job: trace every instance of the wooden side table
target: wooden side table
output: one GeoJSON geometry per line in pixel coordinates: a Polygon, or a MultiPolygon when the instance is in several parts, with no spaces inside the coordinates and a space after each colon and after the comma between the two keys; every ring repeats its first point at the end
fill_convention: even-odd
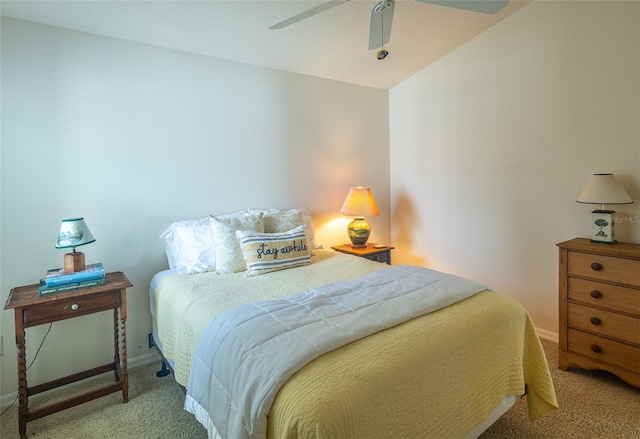
{"type": "Polygon", "coordinates": [[[365,248],[353,248],[350,244],[346,244],[330,247],[334,250],[339,252],[361,257],[374,261],[384,263],[391,265],[391,250],[395,248],[391,246],[387,246],[380,248],[374,248],[375,244],[367,243],[365,248]]]}
{"type": "Polygon", "coordinates": [[[38,296],[38,284],[12,288],[4,309],[14,309],[17,355],[19,412],[18,416],[20,439],[26,438],[27,423],[40,418],[115,392],[122,391],[124,403],[128,402],[128,379],[126,349],[126,288],[131,287],[131,283],[122,272],[106,273],[106,281],[103,285],[43,296],[38,296]],[[95,313],[113,309],[114,321],[114,358],[112,363],[101,366],[31,387],[27,385],[25,337],[25,328],[95,313]],[[115,383],[90,392],[31,411],[27,408],[29,396],[114,370],[115,383]],[[121,345],[118,344],[121,335],[121,345]]]}

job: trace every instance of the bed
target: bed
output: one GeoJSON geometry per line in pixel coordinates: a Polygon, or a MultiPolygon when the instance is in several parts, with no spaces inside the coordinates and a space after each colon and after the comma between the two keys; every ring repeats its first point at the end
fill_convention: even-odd
{"type": "MultiPolygon", "coordinates": [[[[219,271],[225,252],[235,239],[225,241],[212,225],[217,266],[215,272],[200,268],[193,274],[186,275],[174,266],[155,275],[149,285],[154,343],[174,374],[175,380],[187,390],[185,406],[207,430],[210,438],[224,437],[311,438],[427,437],[472,438],[478,436],[526,393],[530,420],[538,419],[557,407],[555,393],[542,347],[530,318],[524,309],[514,301],[482,286],[451,304],[417,315],[320,352],[277,380],[266,403],[260,400],[262,423],[246,425],[246,417],[241,419],[241,428],[234,430],[217,418],[211,407],[221,401],[228,407],[246,407],[255,403],[255,388],[264,383],[258,377],[256,385],[246,383],[248,396],[240,402],[219,391],[219,375],[211,380],[211,386],[191,383],[204,369],[210,372],[214,365],[200,365],[213,344],[216,333],[211,324],[249,305],[275,303],[319,290],[324,292],[328,286],[359,285],[365,280],[385,277],[392,271],[419,270],[429,276],[452,276],[410,266],[392,267],[365,259],[323,249],[310,250],[305,262],[259,272],[245,255],[246,270],[219,271]]],[[[299,215],[294,222],[284,221],[280,228],[263,227],[256,233],[261,239],[298,224],[299,215]]],[[[225,355],[219,354],[216,361],[235,371],[239,366],[230,365],[237,347],[232,347],[225,355]]],[[[307,223],[295,229],[307,244],[314,242],[307,223]]],[[[319,339],[330,338],[328,331],[306,334],[319,339]]],[[[235,384],[243,391],[244,382],[234,375],[235,384]]],[[[250,226],[234,224],[226,233],[250,226]]],[[[202,236],[205,241],[210,238],[204,227],[202,236]]],[[[263,332],[252,328],[250,334],[263,332]]]]}

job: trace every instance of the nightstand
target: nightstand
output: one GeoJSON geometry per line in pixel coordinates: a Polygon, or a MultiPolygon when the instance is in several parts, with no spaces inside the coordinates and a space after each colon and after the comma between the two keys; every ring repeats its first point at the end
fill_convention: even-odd
{"type": "Polygon", "coordinates": [[[367,243],[365,248],[352,248],[350,244],[346,244],[337,246],[330,247],[334,250],[339,252],[361,257],[374,261],[384,263],[391,265],[391,250],[395,248],[391,246],[386,246],[382,248],[374,248],[374,244],[367,243]]]}
{"type": "Polygon", "coordinates": [[[599,369],[611,372],[635,387],[640,387],[640,245],[620,242],[614,245],[592,243],[587,239],[578,238],[558,244],[559,251],[559,368],[566,371],[569,366],[577,366],[583,369],[599,369]]]}
{"type": "Polygon", "coordinates": [[[17,354],[19,411],[18,416],[20,438],[26,438],[26,423],[115,392],[122,391],[123,403],[128,402],[128,379],[126,349],[126,288],[131,287],[131,283],[122,272],[106,273],[106,281],[103,285],[43,296],[38,296],[38,284],[12,288],[4,309],[14,309],[17,354]],[[27,376],[25,338],[25,328],[77,317],[108,310],[113,310],[114,358],[112,363],[101,366],[31,387],[27,386],[27,376]],[[28,397],[33,395],[110,371],[114,371],[115,383],[90,392],[31,411],[28,407],[28,397]],[[118,344],[121,336],[121,345],[118,344]]]}

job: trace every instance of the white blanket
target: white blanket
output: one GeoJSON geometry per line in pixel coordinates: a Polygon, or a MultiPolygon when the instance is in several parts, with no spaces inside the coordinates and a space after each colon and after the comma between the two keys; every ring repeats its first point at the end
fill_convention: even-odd
{"type": "Polygon", "coordinates": [[[210,436],[216,433],[224,438],[265,438],[267,429],[267,415],[278,391],[288,378],[316,357],[366,336],[452,304],[488,288],[476,282],[419,267],[401,265],[388,268],[359,279],[327,285],[282,299],[250,303],[225,312],[217,317],[208,325],[198,343],[192,365],[185,406],[204,425],[208,427],[210,436]]]}

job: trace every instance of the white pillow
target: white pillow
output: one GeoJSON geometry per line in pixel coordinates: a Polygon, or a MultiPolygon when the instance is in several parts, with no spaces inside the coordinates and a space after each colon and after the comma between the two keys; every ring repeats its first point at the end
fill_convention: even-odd
{"type": "Polygon", "coordinates": [[[235,232],[238,230],[247,230],[260,232],[264,231],[262,220],[262,214],[254,214],[246,212],[244,216],[238,217],[216,217],[212,215],[209,218],[211,231],[215,248],[216,256],[216,265],[215,269],[217,274],[228,274],[243,271],[247,268],[240,245],[235,232]]]}
{"type": "Polygon", "coordinates": [[[167,257],[169,268],[177,271],[182,274],[192,274],[215,270],[215,252],[208,217],[203,218],[174,222],[159,236],[166,244],[165,250],[167,257]]]}
{"type": "Polygon", "coordinates": [[[235,231],[238,237],[246,264],[246,276],[253,276],[309,264],[311,263],[311,254],[307,242],[305,231],[306,225],[301,225],[289,231],[277,233],[262,233],[244,230],[235,231]]]}
{"type": "Polygon", "coordinates": [[[315,222],[311,216],[307,209],[298,208],[296,209],[283,210],[275,208],[268,209],[248,209],[248,211],[255,214],[262,213],[266,216],[286,215],[291,214],[299,213],[302,215],[304,223],[307,227],[306,228],[307,241],[310,247],[310,250],[316,249],[320,247],[315,240],[315,222]]]}
{"type": "MultiPolygon", "coordinates": [[[[167,257],[169,268],[183,274],[192,274],[215,270],[215,262],[216,258],[213,237],[211,232],[209,216],[202,218],[178,221],[170,225],[159,237],[166,245],[165,250],[167,257]]],[[[219,216],[219,218],[238,217],[247,215],[247,210],[243,210],[219,216]]]]}

